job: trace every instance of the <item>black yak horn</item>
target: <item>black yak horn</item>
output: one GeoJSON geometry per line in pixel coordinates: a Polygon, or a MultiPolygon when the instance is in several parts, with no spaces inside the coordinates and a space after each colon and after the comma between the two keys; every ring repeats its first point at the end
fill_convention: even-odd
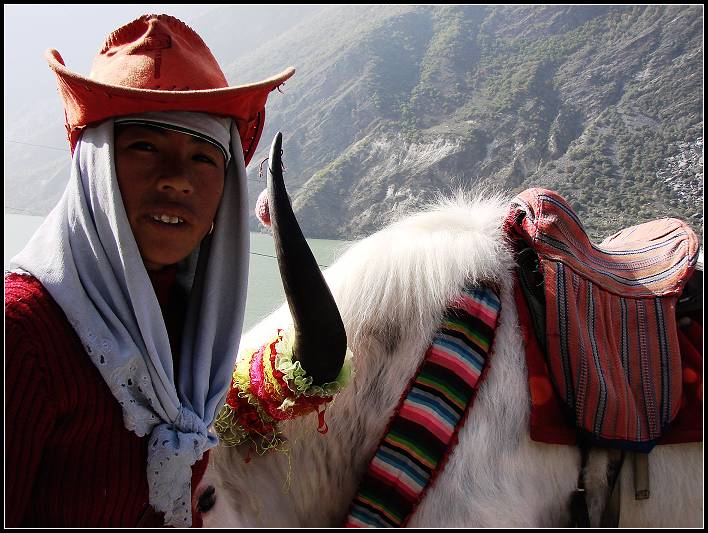
{"type": "Polygon", "coordinates": [[[345,329],[337,306],[295,217],[283,180],[281,156],[282,134],[278,131],[271,146],[267,184],[269,201],[269,210],[279,268],[295,331],[294,360],[299,360],[303,368],[313,379],[313,383],[318,385],[335,380],[343,365],[347,343],[345,329]]]}

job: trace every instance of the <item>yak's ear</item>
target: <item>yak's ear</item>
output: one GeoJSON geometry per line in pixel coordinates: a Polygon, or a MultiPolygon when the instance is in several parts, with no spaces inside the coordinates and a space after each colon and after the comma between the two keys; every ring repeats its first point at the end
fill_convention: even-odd
{"type": "Polygon", "coordinates": [[[303,368],[313,379],[314,384],[322,384],[336,380],[343,365],[347,346],[346,332],[337,306],[294,215],[282,176],[282,134],[278,132],[273,141],[270,153],[268,179],[268,207],[280,272],[295,331],[294,359],[300,361],[303,368]]]}

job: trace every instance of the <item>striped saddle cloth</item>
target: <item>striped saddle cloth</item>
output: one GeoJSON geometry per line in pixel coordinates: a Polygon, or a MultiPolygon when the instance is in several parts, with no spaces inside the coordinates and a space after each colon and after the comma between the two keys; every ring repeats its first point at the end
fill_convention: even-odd
{"type": "Polygon", "coordinates": [[[405,527],[428,489],[442,471],[457,442],[457,435],[464,424],[488,369],[501,306],[498,290],[492,286],[474,285],[464,288],[459,297],[447,307],[444,318],[429,347],[421,364],[400,401],[362,480],[345,522],[345,527],[405,527]]]}
{"type": "MultiPolygon", "coordinates": [[[[506,233],[516,245],[520,265],[519,280],[535,330],[553,386],[579,431],[597,443],[629,449],[648,450],[662,437],[678,414],[681,403],[683,382],[681,352],[677,331],[676,308],[678,297],[693,272],[698,257],[699,243],[695,234],[682,220],[662,219],[625,229],[596,245],[591,242],[577,216],[562,197],[551,191],[536,188],[524,191],[513,200],[505,224],[506,233]],[[531,264],[523,252],[532,255],[531,264]],[[529,276],[529,264],[536,270],[529,276]]],[[[533,403],[534,386],[530,379],[533,403]]],[[[529,362],[530,376],[534,366],[529,362]]]]}

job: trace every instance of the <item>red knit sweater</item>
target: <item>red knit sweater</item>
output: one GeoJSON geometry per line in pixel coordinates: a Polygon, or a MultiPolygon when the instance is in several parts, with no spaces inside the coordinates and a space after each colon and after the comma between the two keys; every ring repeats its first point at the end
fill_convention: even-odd
{"type": "MultiPolygon", "coordinates": [[[[64,526],[87,527],[162,525],[161,515],[154,513],[149,505],[148,486],[146,474],[148,437],[139,437],[124,427],[122,411],[61,309],[36,278],[11,274],[5,278],[6,331],[5,390],[6,412],[5,439],[5,509],[7,526],[64,526]]],[[[164,310],[173,276],[152,279],[159,299],[164,310]]],[[[208,464],[208,452],[193,466],[192,491],[198,485],[208,464]]],[[[201,519],[193,504],[193,526],[201,527],[201,519]]],[[[167,319],[168,331],[175,332],[175,323],[167,319]]]]}

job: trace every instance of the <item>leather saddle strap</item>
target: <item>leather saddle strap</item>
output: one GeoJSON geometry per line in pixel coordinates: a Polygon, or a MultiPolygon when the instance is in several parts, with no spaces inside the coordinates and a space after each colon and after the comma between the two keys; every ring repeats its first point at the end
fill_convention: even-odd
{"type": "Polygon", "coordinates": [[[648,454],[637,452],[633,454],[634,464],[634,477],[635,499],[640,500],[649,499],[650,495],[649,474],[648,454]]]}
{"type": "Polygon", "coordinates": [[[581,466],[578,477],[577,487],[572,496],[570,505],[571,519],[572,527],[579,528],[586,528],[590,527],[589,511],[587,505],[585,483],[585,473],[589,457],[590,447],[586,442],[580,442],[579,446],[581,454],[581,466]]]}
{"type": "Polygon", "coordinates": [[[545,356],[547,352],[546,329],[546,321],[545,290],[543,273],[540,267],[538,256],[531,248],[525,248],[520,250],[517,256],[518,270],[518,277],[530,314],[535,334],[545,356]]]}
{"type": "Polygon", "coordinates": [[[624,452],[617,449],[608,449],[609,460],[608,471],[608,486],[610,491],[601,520],[600,526],[606,528],[610,527],[614,528],[619,527],[620,514],[621,508],[621,486],[620,477],[624,461],[624,452]]]}

